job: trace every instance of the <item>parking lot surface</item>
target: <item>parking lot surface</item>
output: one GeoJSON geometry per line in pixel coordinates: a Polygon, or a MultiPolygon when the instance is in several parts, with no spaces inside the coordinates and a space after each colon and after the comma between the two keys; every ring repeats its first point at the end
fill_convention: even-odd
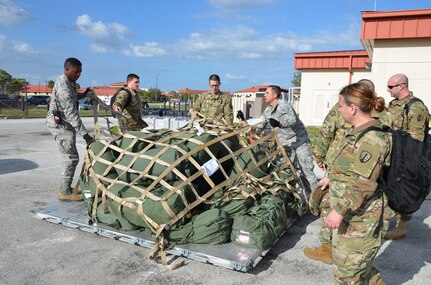
{"type": "MultiPolygon", "coordinates": [[[[59,151],[46,127],[44,119],[11,119],[0,121],[0,242],[0,284],[189,284],[332,284],[332,267],[306,258],[303,254],[304,247],[318,245],[319,220],[309,214],[304,215],[289,229],[263,259],[253,269],[246,273],[238,272],[197,261],[186,260],[186,265],[176,270],[170,271],[163,266],[150,260],[148,249],[43,221],[31,217],[27,211],[57,202],[57,193],[58,179],[61,169],[61,160],[59,151]]],[[[387,284],[431,284],[431,201],[427,199],[408,225],[408,237],[402,240],[385,242],[375,262],[387,284]]],[[[81,138],[77,138],[81,159],[85,149],[85,141],[81,138]]],[[[92,132],[92,118],[84,118],[84,123],[92,132]]]]}

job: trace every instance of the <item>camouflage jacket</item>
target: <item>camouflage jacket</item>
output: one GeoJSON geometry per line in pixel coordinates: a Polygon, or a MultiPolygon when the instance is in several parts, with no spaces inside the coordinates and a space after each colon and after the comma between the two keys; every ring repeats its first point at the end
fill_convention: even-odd
{"type": "Polygon", "coordinates": [[[219,120],[223,117],[226,122],[228,126],[233,124],[233,108],[230,96],[226,95],[220,91],[214,95],[210,92],[203,93],[199,96],[194,103],[193,109],[200,113],[206,117],[213,119],[219,120]]]}
{"type": "Polygon", "coordinates": [[[308,134],[304,125],[298,116],[289,102],[285,100],[279,99],[276,105],[273,108],[271,105],[267,106],[263,113],[259,118],[263,120],[267,121],[265,126],[269,126],[268,120],[272,118],[278,121],[282,126],[274,128],[278,135],[283,146],[294,148],[294,149],[305,143],[309,141],[308,134]]]}
{"type": "Polygon", "coordinates": [[[76,132],[82,136],[88,133],[79,115],[78,106],[78,100],[82,99],[86,96],[82,93],[78,93],[75,83],[69,80],[66,75],[62,74],[56,81],[52,91],[51,100],[48,112],[47,113],[47,125],[51,127],[58,127],[54,120],[53,113],[54,110],[57,110],[61,112],[61,121],[60,126],[66,124],[72,127],[76,132]]]}
{"type": "Polygon", "coordinates": [[[122,122],[126,130],[134,130],[138,131],[148,126],[146,122],[142,119],[141,100],[140,96],[132,90],[128,88],[129,92],[133,96],[131,101],[129,105],[125,108],[123,108],[127,101],[129,94],[127,91],[123,90],[118,93],[114,103],[113,104],[121,107],[123,111],[123,115],[120,119],[122,122]]]}
{"type": "Polygon", "coordinates": [[[374,125],[381,126],[382,124],[374,119],[357,128],[352,128],[347,132],[343,141],[338,145],[332,163],[331,161],[332,168],[329,174],[330,184],[330,188],[329,192],[330,196],[331,208],[335,210],[343,216],[350,215],[359,215],[364,213],[372,201],[376,200],[375,192],[378,188],[378,178],[382,171],[383,165],[390,165],[390,155],[392,144],[392,140],[390,134],[377,131],[368,131],[355,145],[355,140],[362,131],[368,127],[374,125]]]}
{"type": "Polygon", "coordinates": [[[409,132],[413,138],[419,140],[423,141],[425,136],[425,129],[428,123],[428,119],[429,115],[428,108],[422,103],[418,101],[413,103],[410,107],[408,114],[406,115],[404,110],[404,106],[414,97],[412,91],[409,96],[401,100],[396,99],[392,100],[389,104],[389,110],[392,115],[393,121],[392,126],[391,126],[394,130],[403,129],[409,132]]]}
{"type": "Polygon", "coordinates": [[[317,136],[316,136],[311,147],[312,153],[315,158],[317,163],[324,162],[327,166],[331,166],[327,163],[332,161],[334,151],[334,147],[330,147],[333,145],[336,145],[339,141],[344,139],[346,133],[352,126],[345,122],[338,110],[339,105],[337,102],[331,109],[326,116],[317,136]]]}

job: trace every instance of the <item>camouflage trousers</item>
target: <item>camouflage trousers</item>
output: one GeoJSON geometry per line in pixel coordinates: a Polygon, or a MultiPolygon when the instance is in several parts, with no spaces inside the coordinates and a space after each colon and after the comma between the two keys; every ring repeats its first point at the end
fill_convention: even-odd
{"type": "Polygon", "coordinates": [[[325,226],[325,222],[326,218],[329,214],[331,212],[330,203],[330,196],[327,192],[327,194],[323,196],[321,203],[321,209],[320,216],[321,224],[321,228],[318,235],[321,244],[330,244],[332,240],[332,230],[325,226]]]}
{"type": "Polygon", "coordinates": [[[298,173],[298,175],[303,183],[308,196],[311,192],[317,185],[317,179],[313,171],[314,165],[310,149],[309,143],[305,143],[294,149],[285,146],[286,152],[298,173]]]}
{"type": "Polygon", "coordinates": [[[76,146],[76,132],[74,128],[67,124],[55,127],[48,126],[49,131],[53,136],[56,143],[60,151],[62,158],[63,167],[61,175],[60,184],[60,188],[65,190],[66,189],[71,188],[76,168],[79,162],[79,155],[76,146]]]}
{"type": "Polygon", "coordinates": [[[374,238],[373,233],[377,225],[381,211],[382,200],[380,199],[372,203],[363,216],[352,216],[348,223],[344,220],[338,230],[334,230],[332,234],[332,241],[335,284],[375,284],[381,279],[379,271],[371,265],[381,246],[382,233],[386,231],[388,226],[388,221],[384,220],[382,231],[374,238]]]}

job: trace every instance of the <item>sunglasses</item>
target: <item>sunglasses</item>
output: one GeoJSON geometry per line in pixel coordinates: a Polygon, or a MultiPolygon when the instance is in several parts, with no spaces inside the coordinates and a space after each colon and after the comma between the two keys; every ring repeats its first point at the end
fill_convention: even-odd
{"type": "Polygon", "coordinates": [[[387,88],[391,89],[395,87],[397,87],[403,84],[406,84],[404,83],[399,83],[401,84],[393,85],[388,85],[387,88]]]}

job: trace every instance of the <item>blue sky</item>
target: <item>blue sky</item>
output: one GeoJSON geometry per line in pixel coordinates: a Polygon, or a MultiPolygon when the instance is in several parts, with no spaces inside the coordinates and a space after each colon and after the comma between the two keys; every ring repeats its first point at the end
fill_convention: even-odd
{"type": "Polygon", "coordinates": [[[83,86],[98,86],[126,80],[127,73],[137,73],[141,78],[141,88],[152,88],[157,87],[166,92],[187,88],[194,89],[208,89],[208,76],[213,73],[219,74],[222,82],[221,90],[232,92],[257,85],[274,84],[289,88],[294,72],[294,52],[325,51],[363,49],[359,39],[361,26],[361,11],[381,11],[431,8],[429,0],[265,0],[186,0],[182,1],[96,0],[53,1],[49,0],[0,0],[0,68],[17,78],[24,78],[32,84],[43,84],[48,80],[55,80],[63,71],[64,60],[68,57],[76,57],[83,62],[83,72],[78,82],[83,86]]]}

